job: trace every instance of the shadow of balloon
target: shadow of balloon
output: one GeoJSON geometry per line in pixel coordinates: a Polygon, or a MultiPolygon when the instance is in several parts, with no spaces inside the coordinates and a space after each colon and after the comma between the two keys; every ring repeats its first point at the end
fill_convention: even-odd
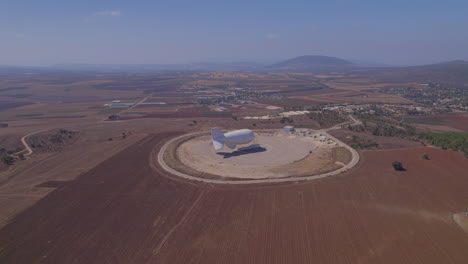
{"type": "Polygon", "coordinates": [[[263,147],[259,147],[255,148],[242,150],[237,150],[233,152],[218,152],[215,154],[221,155],[224,157],[222,158],[227,158],[244,155],[256,153],[265,152],[267,149],[263,147]]]}

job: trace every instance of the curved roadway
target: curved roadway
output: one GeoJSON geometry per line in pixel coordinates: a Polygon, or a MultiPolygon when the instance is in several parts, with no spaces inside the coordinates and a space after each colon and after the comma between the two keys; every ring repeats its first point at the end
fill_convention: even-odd
{"type": "Polygon", "coordinates": [[[23,152],[27,151],[27,153],[23,155],[26,156],[30,155],[34,152],[28,144],[27,145],[26,138],[35,134],[36,134],[47,131],[48,130],[40,130],[42,131],[38,131],[30,133],[26,135],[21,138],[21,142],[24,146],[26,148],[22,150],[15,153],[14,154],[14,155],[18,155],[23,152]]]}

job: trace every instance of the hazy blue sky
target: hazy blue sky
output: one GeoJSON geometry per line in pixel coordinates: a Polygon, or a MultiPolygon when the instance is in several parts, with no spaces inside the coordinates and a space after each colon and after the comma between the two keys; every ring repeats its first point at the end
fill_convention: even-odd
{"type": "Polygon", "coordinates": [[[422,64],[457,59],[468,59],[468,0],[363,0],[277,1],[233,0],[229,1],[199,0],[109,1],[67,0],[0,0],[0,65],[46,65],[71,62],[86,63],[178,63],[219,60],[275,60],[304,55],[324,55],[394,64],[422,64]]]}

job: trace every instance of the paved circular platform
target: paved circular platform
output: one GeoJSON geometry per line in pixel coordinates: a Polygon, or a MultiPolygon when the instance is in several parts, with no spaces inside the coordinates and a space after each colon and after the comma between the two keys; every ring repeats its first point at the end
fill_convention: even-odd
{"type": "Polygon", "coordinates": [[[247,150],[237,149],[233,150],[226,147],[220,151],[215,151],[209,135],[198,136],[187,140],[179,145],[176,150],[176,155],[179,161],[185,166],[197,172],[224,177],[243,179],[259,179],[288,177],[294,175],[302,175],[311,174],[321,170],[331,162],[331,145],[316,140],[311,137],[300,136],[287,133],[277,132],[279,133],[257,133],[255,141],[251,143],[259,147],[247,150]]]}
{"type": "Polygon", "coordinates": [[[293,136],[282,136],[270,134],[257,134],[255,141],[248,145],[258,145],[258,147],[246,150],[233,150],[226,147],[220,151],[215,151],[211,142],[211,138],[207,136],[198,137],[183,143],[178,149],[178,153],[179,157],[183,163],[199,167],[199,165],[227,164],[253,168],[269,166],[275,166],[287,164],[302,159],[317,147],[312,138],[308,138],[293,136]]]}

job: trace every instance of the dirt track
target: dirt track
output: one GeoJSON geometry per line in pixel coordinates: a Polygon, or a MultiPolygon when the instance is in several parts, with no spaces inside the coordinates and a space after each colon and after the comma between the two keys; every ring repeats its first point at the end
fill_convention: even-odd
{"type": "Polygon", "coordinates": [[[158,166],[154,172],[149,166],[149,157],[155,144],[160,146],[175,133],[166,133],[146,138],[107,160],[79,178],[60,187],[19,215],[0,231],[0,263],[405,263],[465,263],[468,256],[468,236],[452,222],[450,213],[465,210],[468,205],[468,195],[466,191],[468,163],[459,153],[432,148],[419,148],[389,151],[364,152],[363,161],[356,169],[343,175],[299,184],[241,186],[228,186],[222,187],[188,183],[164,174],[158,166]],[[408,171],[396,173],[389,164],[396,159],[402,160],[408,171]],[[429,153],[431,161],[421,160],[422,153],[429,153]]]}
{"type": "Polygon", "coordinates": [[[36,131],[28,134],[22,137],[21,138],[21,142],[25,148],[25,149],[15,153],[15,155],[18,155],[22,153],[23,152],[27,151],[27,153],[23,155],[26,156],[30,155],[34,152],[33,151],[30,147],[26,141],[26,138],[35,134],[41,133],[48,130],[39,130],[41,131],[36,131]]]}

